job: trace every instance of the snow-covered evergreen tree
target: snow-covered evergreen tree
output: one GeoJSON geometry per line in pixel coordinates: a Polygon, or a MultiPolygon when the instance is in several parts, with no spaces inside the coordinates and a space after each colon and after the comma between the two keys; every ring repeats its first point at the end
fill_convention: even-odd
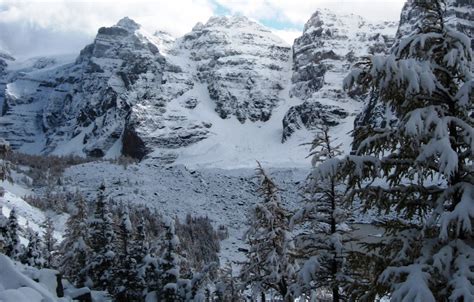
{"type": "Polygon", "coordinates": [[[444,1],[416,1],[416,5],[424,11],[424,19],[419,24],[419,31],[398,42],[389,56],[373,56],[358,64],[345,81],[346,87],[357,86],[377,91],[380,101],[392,107],[397,117],[397,123],[379,128],[368,126],[357,130],[355,140],[358,146],[353,155],[336,164],[346,166],[353,195],[361,199],[366,208],[376,208],[385,213],[397,213],[397,219],[387,221],[383,226],[386,231],[383,239],[372,252],[376,263],[374,271],[379,275],[375,285],[367,288],[372,294],[372,299],[377,295],[390,294],[392,301],[474,301],[474,242],[472,225],[474,218],[474,191],[473,160],[474,135],[472,114],[474,93],[473,68],[470,38],[446,26],[443,19],[444,1]]]}
{"type": "Polygon", "coordinates": [[[156,249],[151,247],[148,235],[151,231],[147,229],[144,217],[141,217],[138,221],[134,236],[135,243],[132,247],[132,251],[131,252],[137,262],[137,267],[139,279],[143,285],[145,290],[144,293],[149,294],[154,297],[155,301],[157,298],[157,293],[160,289],[160,276],[161,272],[160,269],[160,260],[153,251],[156,249]]]}
{"type": "Polygon", "coordinates": [[[150,245],[149,240],[147,236],[147,232],[145,222],[143,218],[141,218],[138,223],[135,230],[134,235],[133,233],[134,239],[134,245],[130,248],[132,249],[131,254],[136,258],[137,263],[142,263],[146,256],[150,254],[150,245]]]}
{"type": "Polygon", "coordinates": [[[54,230],[55,232],[54,224],[51,217],[48,215],[42,225],[44,231],[43,234],[43,241],[44,251],[43,251],[45,259],[45,266],[48,268],[52,268],[56,266],[57,241],[57,240],[54,236],[54,230]]]}
{"type": "Polygon", "coordinates": [[[2,138],[0,138],[0,181],[11,180],[10,175],[10,164],[6,159],[6,158],[8,154],[11,150],[9,143],[2,138]]]}
{"type": "Polygon", "coordinates": [[[8,240],[8,231],[7,224],[8,226],[8,221],[7,217],[4,216],[3,213],[2,205],[0,205],[0,253],[4,253],[6,252],[5,250],[8,240]]]}
{"type": "Polygon", "coordinates": [[[114,295],[117,301],[138,301],[142,299],[145,286],[144,281],[140,276],[139,265],[143,258],[142,249],[139,247],[146,243],[135,241],[133,228],[130,220],[128,208],[122,206],[120,223],[117,234],[116,262],[114,268],[114,295]]]}
{"type": "Polygon", "coordinates": [[[238,287],[238,284],[236,276],[234,276],[232,267],[231,263],[227,263],[226,265],[220,268],[216,284],[215,285],[216,289],[215,290],[215,298],[216,302],[235,302],[240,301],[243,299],[240,291],[238,287]]]}
{"type": "Polygon", "coordinates": [[[312,143],[310,156],[312,156],[313,170],[307,180],[307,184],[303,193],[306,205],[293,216],[292,223],[301,225],[301,229],[295,239],[295,246],[294,257],[302,262],[301,269],[298,273],[298,280],[293,287],[296,296],[304,296],[309,297],[315,294],[317,289],[330,289],[332,293],[332,301],[344,300],[341,290],[344,284],[350,280],[346,274],[345,257],[347,253],[343,247],[343,235],[347,235],[349,228],[347,223],[348,211],[345,205],[345,189],[340,177],[340,171],[336,170],[320,172],[329,161],[336,160],[341,154],[340,145],[335,145],[330,136],[328,127],[322,127],[312,143]]]}
{"type": "Polygon", "coordinates": [[[173,219],[169,218],[164,219],[164,227],[165,229],[163,243],[163,251],[160,260],[159,268],[161,273],[159,282],[160,288],[158,292],[158,300],[166,302],[179,301],[180,294],[179,293],[178,282],[180,278],[180,269],[179,256],[177,252],[179,243],[179,239],[176,235],[175,228],[175,223],[173,219]]]}
{"type": "Polygon", "coordinates": [[[59,268],[66,278],[77,286],[82,287],[86,281],[84,268],[85,269],[90,253],[90,248],[87,243],[89,237],[88,232],[89,232],[87,220],[88,220],[88,214],[87,205],[82,197],[78,196],[74,202],[74,208],[66,223],[66,227],[63,241],[62,241],[59,249],[60,253],[59,268]]]}
{"type": "Polygon", "coordinates": [[[5,245],[4,250],[6,255],[15,260],[19,260],[22,253],[22,247],[20,241],[20,227],[18,223],[18,220],[15,209],[12,209],[10,213],[6,227],[5,245]]]}
{"type": "Polygon", "coordinates": [[[95,204],[95,208],[93,216],[88,222],[89,236],[87,242],[91,250],[88,262],[85,268],[85,274],[89,280],[85,283],[88,287],[104,290],[110,290],[112,285],[113,272],[113,268],[116,255],[114,246],[115,240],[114,223],[111,212],[104,196],[105,186],[102,184],[99,189],[98,196],[95,204]]]}
{"type": "Polygon", "coordinates": [[[203,302],[210,301],[211,297],[211,289],[205,286],[210,282],[209,276],[211,272],[215,270],[218,264],[214,262],[208,265],[198,272],[194,272],[189,279],[182,279],[178,280],[178,285],[180,296],[182,301],[189,302],[203,302]]]}
{"type": "Polygon", "coordinates": [[[292,301],[289,289],[290,284],[294,282],[294,266],[290,257],[291,241],[291,235],[289,229],[289,219],[290,215],[288,211],[282,207],[278,188],[258,162],[257,175],[261,184],[258,190],[263,199],[262,202],[256,205],[251,214],[250,226],[249,230],[245,233],[246,242],[249,246],[249,250],[247,254],[247,261],[243,263],[240,277],[243,283],[250,286],[255,299],[260,296],[264,302],[266,293],[272,290],[277,293],[286,301],[292,301]]]}
{"type": "Polygon", "coordinates": [[[38,233],[31,230],[29,230],[28,243],[22,254],[20,258],[21,262],[33,267],[40,268],[44,268],[46,261],[43,254],[44,250],[43,243],[38,233]]]}

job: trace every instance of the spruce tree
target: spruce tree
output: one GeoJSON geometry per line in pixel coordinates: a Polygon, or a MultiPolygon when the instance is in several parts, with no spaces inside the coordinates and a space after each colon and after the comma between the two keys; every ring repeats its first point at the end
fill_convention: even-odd
{"type": "Polygon", "coordinates": [[[240,278],[245,285],[251,286],[252,293],[255,299],[260,295],[262,301],[264,301],[266,293],[272,290],[279,294],[284,301],[293,301],[289,289],[294,279],[294,267],[290,255],[291,241],[291,237],[289,229],[289,212],[282,207],[278,188],[258,162],[257,174],[260,184],[258,191],[263,199],[262,202],[256,205],[252,212],[250,229],[245,233],[246,242],[250,248],[247,254],[247,261],[243,263],[240,278]]]}
{"type": "Polygon", "coordinates": [[[22,248],[19,235],[20,233],[20,227],[18,223],[18,219],[17,218],[15,209],[12,209],[10,213],[6,227],[6,232],[5,255],[6,255],[14,260],[19,260],[22,252],[22,248]]]}
{"type": "Polygon", "coordinates": [[[55,227],[54,229],[54,224],[50,216],[47,216],[45,220],[41,226],[42,226],[44,230],[43,235],[43,241],[44,251],[43,251],[45,259],[45,267],[50,268],[55,268],[56,264],[57,240],[54,235],[55,227]]]}
{"type": "Polygon", "coordinates": [[[385,230],[385,236],[370,251],[375,264],[374,271],[378,276],[372,286],[368,287],[365,296],[374,298],[388,293],[393,301],[472,301],[474,297],[474,242],[472,226],[474,215],[474,192],[473,159],[474,135],[472,113],[474,93],[472,55],[470,38],[445,26],[443,15],[444,1],[428,1],[416,1],[416,5],[424,12],[418,31],[397,43],[390,56],[373,56],[358,64],[345,81],[346,88],[356,86],[375,91],[379,95],[379,100],[392,108],[397,117],[397,123],[378,128],[367,126],[356,129],[355,142],[358,147],[353,154],[338,163],[346,168],[352,197],[360,198],[367,209],[376,207],[381,213],[396,214],[396,219],[388,219],[382,226],[385,230]]]}
{"type": "Polygon", "coordinates": [[[334,145],[329,133],[329,127],[322,127],[312,143],[311,150],[313,169],[307,180],[307,184],[303,194],[306,205],[292,217],[292,224],[296,223],[302,227],[295,239],[295,246],[294,257],[304,264],[298,274],[298,281],[293,287],[296,296],[304,296],[309,297],[318,290],[325,289],[330,289],[332,293],[332,301],[338,301],[345,300],[340,289],[351,279],[346,273],[345,260],[347,253],[344,248],[344,244],[348,237],[348,226],[347,222],[348,214],[344,196],[345,190],[344,185],[340,179],[340,171],[334,170],[324,171],[330,162],[337,159],[342,153],[339,145],[334,145]]]}
{"type": "Polygon", "coordinates": [[[128,208],[127,208],[122,205],[120,223],[117,235],[117,246],[116,253],[117,253],[114,276],[114,294],[117,301],[138,301],[142,299],[144,287],[143,279],[140,278],[139,265],[143,259],[142,250],[138,247],[145,243],[135,241],[133,228],[130,220],[128,208]]]}
{"type": "Polygon", "coordinates": [[[164,233],[162,254],[160,260],[159,268],[160,272],[159,284],[160,288],[158,292],[158,301],[171,302],[180,301],[180,296],[178,284],[180,277],[180,267],[178,251],[179,239],[176,235],[175,228],[175,222],[170,218],[164,218],[164,233]]]}
{"type": "Polygon", "coordinates": [[[6,253],[6,247],[8,240],[8,230],[7,225],[8,227],[8,221],[7,217],[4,216],[3,213],[2,205],[0,205],[0,253],[6,253]]]}
{"type": "MultiPolygon", "coordinates": [[[[11,148],[8,142],[6,141],[2,138],[0,138],[0,181],[4,181],[7,180],[11,181],[10,172],[10,163],[6,160],[7,155],[11,152],[11,148]]],[[[2,189],[1,187],[2,191],[3,193],[3,187],[2,189]]]]}
{"type": "Polygon", "coordinates": [[[44,267],[46,261],[43,254],[44,250],[43,243],[38,233],[31,230],[29,230],[28,243],[22,254],[20,258],[22,263],[26,264],[30,266],[35,267],[40,269],[44,267]]]}
{"type": "Polygon", "coordinates": [[[64,237],[59,248],[60,253],[59,268],[66,278],[77,286],[79,287],[83,287],[86,280],[85,269],[90,253],[90,248],[88,245],[89,232],[88,225],[88,211],[86,201],[79,195],[74,202],[74,208],[70,216],[66,222],[66,227],[64,237]]]}
{"type": "Polygon", "coordinates": [[[104,196],[105,186],[102,184],[99,189],[98,196],[95,204],[95,208],[93,216],[88,222],[89,236],[87,239],[88,246],[90,247],[90,254],[88,262],[85,268],[85,273],[88,279],[86,285],[92,288],[102,290],[112,290],[113,280],[113,268],[116,255],[115,250],[115,240],[114,223],[111,212],[104,196]]]}

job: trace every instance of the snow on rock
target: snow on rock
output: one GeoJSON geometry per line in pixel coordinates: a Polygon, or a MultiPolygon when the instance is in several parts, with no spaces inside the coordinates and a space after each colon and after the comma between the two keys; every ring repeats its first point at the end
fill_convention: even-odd
{"type": "Polygon", "coordinates": [[[267,28],[242,16],[234,16],[232,17],[213,17],[205,24],[197,24],[191,32],[183,37],[182,44],[183,48],[190,50],[191,59],[195,61],[197,65],[199,79],[207,84],[207,88],[211,98],[216,104],[215,110],[221,118],[228,118],[234,115],[243,124],[246,120],[255,121],[266,121],[271,117],[272,111],[282,100],[279,95],[286,81],[288,62],[290,58],[290,47],[267,28]]]}
{"type": "Polygon", "coordinates": [[[284,141],[298,129],[305,128],[312,130],[319,124],[331,126],[339,124],[350,114],[354,113],[353,107],[357,110],[363,105],[354,101],[355,95],[348,96],[342,89],[342,80],[349,71],[352,64],[362,56],[370,54],[387,52],[392,43],[397,25],[393,22],[386,22],[372,23],[357,15],[342,15],[336,14],[326,9],[322,9],[315,12],[306,24],[302,36],[296,39],[293,48],[293,74],[291,78],[292,86],[290,92],[290,96],[301,100],[301,104],[290,108],[283,121],[283,133],[282,140],[284,141]]]}
{"type": "Polygon", "coordinates": [[[282,141],[284,142],[288,138],[296,131],[304,127],[310,130],[316,130],[318,126],[324,125],[331,126],[337,126],[342,120],[348,116],[348,112],[340,107],[327,105],[323,105],[319,102],[310,102],[306,101],[300,105],[291,107],[283,119],[283,132],[282,141]]]}
{"type": "MultiPolygon", "coordinates": [[[[474,15],[472,12],[474,9],[474,2],[462,0],[448,0],[444,16],[448,26],[465,34],[471,41],[471,46],[474,50],[474,15]]],[[[372,94],[367,97],[366,106],[356,120],[356,125],[365,125],[370,124],[378,127],[390,123],[395,123],[396,119],[385,106],[378,104],[378,95],[372,94]]],[[[423,17],[423,12],[419,8],[415,6],[414,0],[408,0],[405,4],[402,10],[396,36],[396,43],[403,43],[404,38],[419,29],[419,23],[423,17]]],[[[420,82],[430,89],[434,88],[434,82],[426,78],[426,81],[420,82]]],[[[404,65],[407,74],[413,66],[413,64],[404,65]]],[[[412,89],[417,90],[418,80],[413,82],[414,86],[409,87],[412,89]]],[[[449,56],[445,59],[449,61],[449,56]]]]}
{"type": "MultiPolygon", "coordinates": [[[[86,198],[91,201],[95,200],[99,184],[104,181],[106,185],[105,195],[114,200],[132,204],[144,204],[156,208],[164,214],[173,217],[177,216],[184,219],[188,213],[197,216],[208,216],[212,221],[215,228],[222,224],[229,228],[229,238],[222,242],[221,259],[242,260],[243,254],[239,252],[237,248],[242,247],[241,238],[248,222],[248,210],[260,200],[255,191],[257,187],[254,168],[229,170],[215,169],[190,169],[180,165],[164,167],[155,164],[155,160],[147,159],[136,165],[128,166],[126,170],[121,166],[108,163],[93,163],[77,165],[67,169],[63,178],[65,188],[73,192],[79,187],[86,198]]],[[[298,204],[297,194],[298,184],[304,180],[309,170],[284,168],[269,171],[282,189],[282,200],[290,209],[294,209],[298,204]]]]}
{"type": "MultiPolygon", "coordinates": [[[[471,39],[471,46],[474,50],[474,14],[472,13],[474,9],[474,2],[467,0],[447,0],[446,3],[447,4],[444,16],[446,23],[451,27],[463,33],[471,39]]],[[[421,20],[424,12],[415,6],[415,0],[408,0],[403,7],[399,27],[397,33],[397,39],[401,39],[418,29],[418,24],[421,20]]]]}
{"type": "Polygon", "coordinates": [[[362,107],[356,96],[348,96],[342,90],[342,80],[353,62],[363,54],[385,52],[397,25],[387,22],[371,23],[356,15],[337,15],[327,10],[316,11],[307,24],[303,35],[295,41],[293,50],[267,28],[242,16],[210,18],[206,24],[197,24],[189,34],[177,39],[164,32],[148,33],[130,18],[123,18],[114,26],[100,28],[94,42],[84,48],[76,59],[69,62],[60,58],[38,58],[33,62],[9,64],[10,73],[1,94],[5,95],[3,113],[0,117],[0,137],[5,137],[15,149],[29,153],[72,154],[111,158],[124,154],[139,159],[148,157],[166,164],[173,162],[194,166],[231,167],[250,167],[256,160],[281,166],[302,166],[309,163],[305,159],[308,149],[299,145],[311,141],[312,131],[320,124],[331,125],[334,132],[343,129],[344,133],[338,134],[344,144],[348,141],[346,133],[351,130],[353,117],[362,107]]]}
{"type": "MultiPolygon", "coordinates": [[[[114,26],[100,28],[94,42],[83,49],[75,62],[54,68],[44,68],[22,73],[6,87],[6,109],[0,121],[4,127],[0,134],[8,139],[14,148],[31,153],[73,153],[92,156],[103,156],[122,136],[126,129],[133,133],[134,129],[130,121],[132,108],[138,103],[154,98],[153,93],[160,84],[164,61],[157,48],[140,29],[139,25],[125,17],[114,26]]],[[[133,148],[129,150],[139,158],[141,150],[133,148]]],[[[41,66],[52,64],[43,60],[41,66]]]]}
{"type": "Polygon", "coordinates": [[[141,159],[156,150],[166,163],[176,159],[176,150],[197,143],[211,136],[215,119],[236,117],[241,121],[265,121],[269,119],[274,108],[283,102],[282,92],[290,66],[289,59],[290,47],[264,27],[243,17],[210,18],[206,25],[197,25],[191,33],[177,40],[165,32],[147,33],[135,22],[128,18],[122,18],[115,26],[100,28],[94,42],[83,49],[74,63],[60,64],[53,59],[42,58],[10,79],[4,89],[6,97],[4,113],[0,118],[0,136],[6,137],[14,148],[29,153],[75,154],[97,157],[115,157],[122,154],[141,159]]]}

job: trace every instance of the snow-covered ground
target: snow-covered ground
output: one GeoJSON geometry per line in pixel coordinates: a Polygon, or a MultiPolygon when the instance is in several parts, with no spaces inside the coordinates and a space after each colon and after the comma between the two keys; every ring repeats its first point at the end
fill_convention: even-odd
{"type": "MultiPolygon", "coordinates": [[[[65,172],[63,180],[64,185],[68,190],[75,191],[78,187],[90,201],[96,197],[98,187],[103,181],[106,185],[106,195],[115,200],[133,204],[139,203],[155,207],[165,214],[182,218],[189,214],[200,216],[207,216],[212,220],[215,227],[223,225],[229,228],[229,238],[223,241],[221,257],[222,261],[240,259],[243,255],[238,252],[238,248],[242,246],[241,238],[247,227],[247,214],[253,205],[260,201],[255,192],[256,186],[254,169],[242,169],[226,170],[215,168],[193,170],[182,165],[165,167],[155,164],[152,159],[136,165],[128,166],[125,170],[123,166],[106,163],[95,163],[83,164],[69,168],[65,172]]],[[[306,177],[308,170],[304,169],[289,168],[287,169],[268,169],[282,190],[283,201],[291,210],[298,206],[298,186],[306,177]]]]}
{"type": "MultiPolygon", "coordinates": [[[[31,196],[36,194],[23,185],[16,184],[5,181],[0,183],[0,187],[3,187],[6,191],[3,197],[0,197],[1,212],[5,217],[9,217],[11,210],[14,208],[18,217],[18,222],[22,227],[30,229],[41,234],[43,230],[41,226],[44,222],[48,214],[54,217],[53,221],[55,229],[55,236],[58,240],[62,240],[62,236],[68,215],[64,214],[59,215],[53,212],[47,213],[27,203],[24,199],[25,196],[31,196]]],[[[26,239],[22,237],[21,239],[23,243],[27,243],[26,239]]]]}

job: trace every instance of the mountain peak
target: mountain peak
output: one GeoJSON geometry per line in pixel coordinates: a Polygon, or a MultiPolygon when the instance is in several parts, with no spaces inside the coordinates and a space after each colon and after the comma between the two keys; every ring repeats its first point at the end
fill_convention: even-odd
{"type": "Polygon", "coordinates": [[[250,27],[257,28],[260,30],[264,29],[270,31],[260,24],[244,16],[240,15],[232,15],[230,16],[214,16],[209,19],[206,24],[200,26],[209,27],[220,27],[231,28],[250,27]]]}
{"type": "Polygon", "coordinates": [[[128,17],[125,17],[118,21],[118,22],[116,25],[116,26],[121,27],[130,31],[135,31],[139,29],[140,29],[141,26],[133,20],[128,17]]]}

